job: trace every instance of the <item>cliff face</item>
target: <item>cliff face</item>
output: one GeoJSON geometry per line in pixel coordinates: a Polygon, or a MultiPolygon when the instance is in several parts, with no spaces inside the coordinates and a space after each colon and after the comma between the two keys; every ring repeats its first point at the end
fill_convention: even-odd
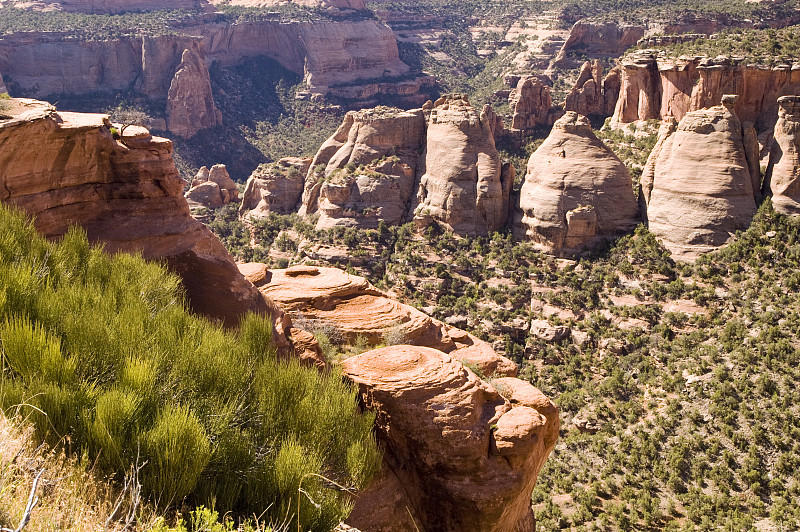
{"type": "Polygon", "coordinates": [[[219,122],[211,93],[207,65],[216,60],[223,66],[231,66],[249,57],[264,56],[272,58],[291,71],[303,76],[311,92],[356,99],[369,98],[381,92],[415,99],[420,86],[432,82],[427,75],[398,82],[392,78],[409,75],[410,68],[399,59],[397,44],[390,27],[373,20],[353,21],[280,23],[271,21],[237,24],[206,24],[181,29],[182,33],[152,37],[126,37],[103,41],[82,41],[59,32],[10,34],[0,37],[0,70],[16,90],[38,97],[67,93],[76,94],[133,90],[151,99],[167,101],[174,124],[170,132],[189,137],[201,128],[216,126],[219,122]]]}
{"type": "Polygon", "coordinates": [[[621,60],[622,74],[620,93],[612,120],[613,125],[622,125],[639,120],[652,119],[663,119],[670,116],[680,120],[687,112],[719,105],[724,94],[736,94],[738,99],[734,109],[740,120],[753,123],[758,132],[771,130],[777,118],[777,98],[782,95],[796,93],[800,88],[800,65],[780,65],[773,67],[764,67],[739,63],[726,58],[690,58],[668,59],[659,57],[656,52],[644,50],[627,56],[621,60]]]}
{"type": "Polygon", "coordinates": [[[620,76],[618,67],[613,69],[602,79],[602,67],[599,61],[586,61],[582,66],[577,80],[573,88],[566,97],[563,107],[565,111],[573,111],[584,116],[603,115],[608,115],[612,114],[618,98],[620,89],[620,76]]]}
{"type": "Polygon", "coordinates": [[[779,106],[778,117],[774,132],[774,140],[764,184],[765,193],[772,196],[772,202],[776,211],[792,215],[800,215],[800,96],[784,96],[778,99],[779,106]]]}
{"type": "Polygon", "coordinates": [[[6,86],[3,80],[2,75],[1,73],[0,75],[0,94],[7,93],[8,91],[6,86]]]}
{"type": "Polygon", "coordinates": [[[718,248],[726,243],[736,231],[746,229],[756,210],[753,181],[747,159],[742,125],[733,112],[733,97],[724,98],[725,105],[687,113],[672,133],[668,126],[661,130],[662,137],[652,155],[643,176],[643,192],[647,207],[647,219],[650,230],[661,239],[674,258],[681,260],[694,260],[701,254],[718,248]]]}
{"type": "Polygon", "coordinates": [[[593,133],[589,121],[584,117],[573,112],[568,112],[554,124],[551,134],[529,159],[526,176],[519,195],[519,208],[515,215],[515,238],[530,240],[543,250],[559,254],[575,252],[593,244],[603,237],[611,237],[631,230],[638,222],[638,209],[632,188],[631,178],[625,166],[593,133]]]}
{"type": "Polygon", "coordinates": [[[281,313],[240,274],[233,260],[219,240],[204,226],[190,216],[188,205],[182,195],[183,183],[172,161],[172,143],[165,139],[151,136],[144,128],[127,127],[118,141],[112,135],[107,116],[57,112],[47,104],[30,100],[12,100],[15,104],[14,119],[0,121],[0,200],[19,206],[34,217],[37,230],[48,237],[60,237],[73,225],[84,227],[91,241],[103,243],[108,251],[140,252],[146,258],[164,260],[172,270],[182,277],[191,306],[200,313],[233,325],[247,311],[266,313],[274,310],[278,343],[287,341],[282,336],[281,313]]]}
{"type": "Polygon", "coordinates": [[[521,78],[509,96],[509,104],[512,116],[510,128],[514,130],[525,131],[540,125],[548,125],[552,123],[550,119],[550,112],[552,105],[552,99],[549,86],[545,84],[536,76],[530,76],[521,78]]]}

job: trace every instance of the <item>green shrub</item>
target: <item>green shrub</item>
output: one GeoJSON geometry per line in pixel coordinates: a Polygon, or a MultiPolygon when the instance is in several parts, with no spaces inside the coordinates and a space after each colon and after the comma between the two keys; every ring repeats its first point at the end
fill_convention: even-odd
{"type": "Polygon", "coordinates": [[[328,530],[347,515],[352,505],[347,494],[320,479],[321,475],[347,488],[362,487],[377,469],[381,459],[371,431],[373,417],[359,413],[354,390],[337,375],[322,375],[295,362],[278,362],[272,345],[272,329],[268,319],[248,314],[237,331],[228,331],[188,312],[179,279],[161,266],[124,253],[110,256],[88,243],[84,232],[74,228],[58,243],[44,241],[21,215],[0,204],[0,340],[1,344],[0,405],[6,412],[24,414],[34,421],[39,437],[55,445],[69,437],[69,450],[88,456],[102,471],[120,478],[135,464],[141,466],[140,477],[146,494],[162,507],[177,504],[203,505],[239,515],[263,515],[264,521],[310,530],[328,530]]]}

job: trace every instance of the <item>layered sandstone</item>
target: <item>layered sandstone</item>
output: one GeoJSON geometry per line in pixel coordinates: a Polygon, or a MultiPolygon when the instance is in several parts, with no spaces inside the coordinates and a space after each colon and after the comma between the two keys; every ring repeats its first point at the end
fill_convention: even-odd
{"type": "Polygon", "coordinates": [[[285,345],[283,313],[263,296],[240,272],[220,241],[202,224],[192,218],[182,192],[184,184],[172,160],[172,143],[168,140],[151,136],[146,129],[133,126],[124,129],[121,139],[113,137],[108,116],[58,112],[48,104],[31,100],[14,100],[16,111],[12,120],[0,121],[0,201],[16,205],[33,216],[36,229],[49,238],[61,237],[73,224],[84,228],[90,240],[104,245],[108,252],[124,251],[141,253],[145,258],[162,260],[181,277],[191,306],[195,311],[234,325],[245,312],[274,313],[277,343],[285,345]]]}
{"type": "Polygon", "coordinates": [[[552,132],[544,142],[530,157],[525,178],[519,195],[519,209],[515,216],[514,230],[516,238],[529,240],[542,250],[559,254],[568,254],[593,245],[603,238],[608,238],[631,230],[638,221],[638,207],[633,193],[631,177],[623,163],[593,133],[588,119],[574,112],[568,112],[554,124],[552,132]]]}
{"type": "Polygon", "coordinates": [[[671,134],[668,127],[662,130],[662,140],[647,165],[648,178],[643,183],[649,229],[660,238],[673,257],[679,260],[694,260],[701,254],[718,248],[726,243],[736,231],[747,228],[756,210],[753,181],[758,176],[751,176],[745,148],[742,124],[733,111],[735,97],[724,98],[725,104],[707,109],[688,112],[671,134]]]}
{"type": "Polygon", "coordinates": [[[569,36],[558,53],[555,60],[556,64],[563,62],[571,51],[579,51],[585,54],[598,55],[609,57],[617,56],[635,44],[645,35],[646,29],[645,25],[635,25],[621,24],[617,22],[596,22],[588,20],[578,20],[571,29],[569,36]]]}
{"type": "Polygon", "coordinates": [[[419,158],[419,150],[425,134],[425,120],[421,109],[403,111],[396,109],[379,107],[349,113],[344,122],[348,131],[339,130],[322,146],[313,162],[314,170],[309,174],[307,184],[308,191],[304,199],[304,213],[312,213],[316,210],[320,213],[317,228],[324,229],[340,225],[373,228],[381,221],[391,224],[403,223],[412,196],[419,158]],[[324,165],[324,171],[315,170],[324,165]]]}
{"type": "MultiPolygon", "coordinates": [[[[516,375],[516,365],[508,359],[497,354],[488,344],[468,333],[434,319],[412,307],[399,303],[373,286],[364,278],[349,274],[340,269],[310,266],[297,266],[282,270],[265,270],[265,274],[260,280],[253,278],[258,289],[293,317],[315,324],[332,327],[341,340],[350,343],[361,337],[373,346],[390,341],[433,348],[448,353],[456,359],[472,364],[486,375],[516,375]]],[[[239,265],[242,269],[253,270],[257,265],[239,265]]]]}
{"type": "Polygon", "coordinates": [[[643,50],[628,55],[621,60],[622,76],[620,93],[611,123],[618,126],[644,119],[663,119],[670,116],[680,120],[687,112],[719,105],[724,94],[734,94],[739,97],[733,109],[741,121],[753,123],[758,132],[771,131],[777,118],[777,98],[782,95],[795,94],[800,90],[800,64],[770,66],[753,65],[725,57],[712,58],[700,57],[669,58],[653,50],[643,50]]]}
{"type": "Polygon", "coordinates": [[[482,380],[449,355],[429,348],[408,346],[392,346],[353,356],[342,363],[344,375],[358,385],[362,404],[376,413],[376,433],[385,450],[383,475],[356,500],[356,507],[347,522],[360,529],[378,532],[408,531],[408,515],[418,529],[434,532],[533,530],[535,526],[530,499],[538,473],[555,444],[559,427],[558,410],[538,389],[518,379],[504,379],[497,389],[482,380]],[[381,501],[399,501],[393,508],[385,508],[381,501]]]}
{"type": "Polygon", "coordinates": [[[252,173],[246,184],[241,206],[239,212],[242,217],[262,218],[268,216],[272,212],[280,214],[288,214],[296,211],[305,184],[305,176],[309,169],[312,159],[306,158],[289,157],[281,159],[274,164],[261,166],[252,173]]]}
{"type": "Polygon", "coordinates": [[[503,182],[502,166],[494,141],[494,133],[497,126],[497,116],[488,104],[479,112],[471,106],[464,96],[443,97],[425,110],[427,117],[427,136],[419,173],[421,174],[414,217],[418,225],[423,226],[435,221],[458,234],[484,235],[501,228],[506,222],[507,205],[503,203],[511,183],[503,182]]]}
{"type": "Polygon", "coordinates": [[[779,108],[778,117],[774,132],[774,141],[765,180],[765,192],[772,196],[772,203],[776,211],[787,214],[800,216],[800,96],[794,96],[784,96],[778,99],[779,108]]]}
{"type": "Polygon", "coordinates": [[[167,94],[166,122],[168,131],[183,138],[191,138],[201,130],[211,128],[222,125],[222,114],[216,107],[213,97],[209,72],[204,60],[197,51],[190,49],[185,49],[167,94]]]}
{"type": "Polygon", "coordinates": [[[185,196],[191,207],[200,206],[211,208],[217,208],[238,199],[238,189],[235,182],[230,178],[225,165],[219,164],[213,166],[210,170],[204,166],[200,168],[197,174],[193,179],[185,196]]]}
{"type": "Polygon", "coordinates": [[[552,105],[552,99],[549,86],[544,83],[538,76],[526,76],[520,78],[516,86],[509,95],[509,104],[512,116],[510,126],[512,130],[526,131],[542,125],[549,125],[552,105]]]}

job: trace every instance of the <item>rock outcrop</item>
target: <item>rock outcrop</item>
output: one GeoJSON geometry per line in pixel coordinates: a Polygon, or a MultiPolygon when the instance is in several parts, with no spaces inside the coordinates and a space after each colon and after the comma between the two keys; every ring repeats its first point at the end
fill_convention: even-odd
{"type": "Polygon", "coordinates": [[[689,57],[669,58],[661,55],[655,50],[642,50],[625,56],[621,61],[622,70],[621,86],[616,108],[611,122],[614,127],[645,119],[663,119],[670,116],[680,120],[688,112],[720,105],[723,94],[735,94],[739,97],[733,109],[741,121],[753,123],[758,132],[771,131],[777,119],[777,97],[800,92],[800,63],[786,64],[769,67],[747,64],[742,61],[724,57],[713,58],[689,57]]]}
{"type": "Polygon", "coordinates": [[[574,86],[566,97],[563,107],[565,111],[573,111],[585,116],[608,116],[612,114],[619,94],[620,84],[619,68],[612,69],[606,77],[602,78],[602,66],[599,61],[594,61],[586,61],[582,66],[577,80],[574,86]]]}
{"type": "Polygon", "coordinates": [[[510,193],[514,178],[513,166],[501,164],[494,142],[494,135],[501,121],[488,105],[478,113],[463,96],[449,96],[410,111],[381,107],[348,113],[340,127],[319,149],[313,160],[305,183],[300,214],[305,216],[319,211],[318,229],[340,226],[376,228],[380,221],[390,224],[400,224],[412,219],[422,227],[435,221],[460,234],[486,234],[502,227],[508,219],[510,193]]]}
{"type": "Polygon", "coordinates": [[[83,227],[91,241],[104,244],[106,251],[140,252],[145,258],[163,260],[183,281],[190,304],[195,311],[232,325],[246,312],[272,313],[276,326],[276,341],[285,346],[283,313],[244,278],[220,241],[202,224],[192,218],[182,192],[184,184],[172,161],[172,144],[169,140],[151,136],[146,129],[134,126],[126,128],[119,139],[113,138],[107,115],[58,112],[48,104],[31,100],[14,100],[17,109],[12,120],[0,120],[0,201],[16,205],[33,216],[36,229],[49,238],[61,237],[73,224],[83,227]]]}
{"type": "Polygon", "coordinates": [[[725,244],[735,232],[747,228],[756,210],[753,182],[758,176],[751,176],[745,148],[742,124],[733,112],[736,97],[723,97],[724,104],[707,109],[688,112],[671,134],[668,127],[662,129],[662,138],[647,164],[647,180],[643,179],[643,192],[647,207],[646,214],[650,230],[658,236],[675,259],[690,261],[725,244]]]}
{"type": "Polygon", "coordinates": [[[552,124],[551,117],[552,99],[549,86],[542,81],[538,76],[526,76],[520,78],[516,86],[511,92],[508,99],[512,115],[510,129],[522,132],[536,128],[537,126],[548,125],[552,124]]]}
{"type": "Polygon", "coordinates": [[[569,254],[595,244],[598,240],[627,232],[635,226],[638,220],[638,209],[629,172],[619,159],[593,133],[588,119],[574,112],[568,112],[554,124],[552,132],[544,142],[530,157],[525,178],[520,192],[519,209],[515,215],[514,233],[516,238],[529,240],[542,250],[559,254],[569,254]]]}
{"type": "Polygon", "coordinates": [[[216,107],[213,97],[209,72],[204,60],[196,50],[187,49],[183,52],[181,62],[176,71],[167,95],[166,122],[168,131],[183,138],[191,138],[201,130],[211,128],[222,125],[222,114],[216,107]]]}
{"type": "Polygon", "coordinates": [[[3,80],[2,74],[0,74],[0,94],[8,93],[8,90],[3,80]]]}
{"type": "Polygon", "coordinates": [[[200,206],[211,208],[217,208],[238,199],[238,190],[235,182],[230,177],[224,164],[213,165],[210,171],[206,166],[201,167],[197,174],[193,179],[185,196],[191,207],[200,206]]]}
{"type": "Polygon", "coordinates": [[[358,528],[375,532],[407,532],[409,514],[418,529],[436,532],[533,530],[535,526],[530,499],[538,473],[555,444],[559,427],[558,410],[542,393],[528,383],[513,378],[499,379],[497,388],[485,382],[449,355],[429,348],[400,345],[377,349],[349,358],[342,363],[344,375],[358,385],[362,404],[376,413],[376,433],[385,450],[383,475],[358,498],[348,523],[358,528]],[[398,501],[393,510],[385,507],[385,501],[398,501]]]}
{"type": "Polygon", "coordinates": [[[491,107],[487,105],[479,112],[471,106],[465,97],[453,96],[440,99],[425,110],[427,117],[427,137],[419,172],[421,176],[417,197],[418,204],[414,211],[414,219],[418,226],[424,226],[434,221],[459,234],[484,235],[501,228],[506,222],[504,216],[508,209],[503,202],[512,183],[502,181],[502,165],[493,140],[497,117],[491,107]]]}
{"type": "Polygon", "coordinates": [[[331,328],[340,340],[353,343],[359,336],[374,346],[386,341],[430,347],[449,354],[454,358],[473,365],[486,375],[516,375],[516,365],[510,360],[495,353],[489,344],[466,332],[436,320],[414,308],[396,301],[374,287],[364,278],[349,274],[339,269],[310,266],[297,266],[281,270],[267,270],[265,265],[239,265],[245,271],[261,268],[265,273],[261,280],[251,277],[260,291],[298,321],[331,328]]]}
{"type": "Polygon", "coordinates": [[[390,108],[377,108],[349,112],[342,126],[320,149],[313,161],[313,168],[308,177],[307,192],[304,197],[304,213],[312,213],[315,209],[320,213],[317,228],[324,229],[339,225],[375,228],[381,220],[390,224],[401,224],[405,219],[414,188],[420,149],[425,135],[425,119],[421,109],[406,111],[390,108]]]}
{"type": "Polygon", "coordinates": [[[765,178],[765,193],[772,196],[772,203],[776,211],[786,214],[795,215],[800,215],[800,96],[784,96],[778,99],[779,108],[778,117],[774,132],[774,139],[769,164],[765,178]]]}
{"type": "Polygon", "coordinates": [[[251,175],[247,181],[239,213],[242,217],[262,218],[268,216],[272,212],[280,214],[288,214],[296,211],[304,188],[305,176],[308,172],[312,159],[308,158],[287,157],[279,160],[274,164],[260,166],[251,175]]]}
{"type": "Polygon", "coordinates": [[[621,24],[617,22],[596,22],[588,20],[578,20],[571,29],[569,36],[562,46],[555,59],[556,64],[562,63],[571,51],[579,51],[584,54],[598,56],[615,57],[634,45],[645,35],[646,29],[645,25],[635,25],[621,24]]]}

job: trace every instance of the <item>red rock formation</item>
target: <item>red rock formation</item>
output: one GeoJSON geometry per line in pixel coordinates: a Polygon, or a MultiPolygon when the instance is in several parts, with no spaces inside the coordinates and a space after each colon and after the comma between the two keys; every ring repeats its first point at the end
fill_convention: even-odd
{"type": "Polygon", "coordinates": [[[765,193],[772,196],[772,202],[776,211],[793,215],[800,215],[800,96],[783,96],[777,100],[780,106],[778,119],[774,132],[774,142],[765,179],[765,193]]]}
{"type": "Polygon", "coordinates": [[[635,44],[644,36],[646,29],[644,25],[626,25],[615,22],[595,22],[587,20],[579,20],[573,26],[567,39],[555,59],[555,65],[563,62],[571,51],[579,51],[586,54],[601,55],[612,57],[619,55],[635,44]]]}
{"type": "Polygon", "coordinates": [[[602,78],[602,67],[599,61],[586,61],[582,66],[577,81],[565,99],[563,107],[565,111],[573,111],[585,116],[610,116],[613,112],[620,91],[620,76],[618,66],[611,70],[606,77],[602,78]]]}
{"type": "Polygon", "coordinates": [[[115,141],[106,115],[55,112],[54,108],[42,102],[24,100],[25,111],[11,120],[0,121],[0,200],[16,205],[35,217],[35,227],[45,236],[55,238],[64,235],[71,225],[83,226],[91,241],[102,243],[108,251],[140,252],[145,258],[162,260],[182,278],[192,308],[198,312],[232,325],[246,312],[272,313],[276,323],[276,341],[285,346],[283,313],[267,300],[242,275],[220,241],[204,226],[190,216],[188,205],[182,195],[183,183],[172,160],[172,142],[152,136],[143,128],[133,126],[125,129],[122,138],[115,141]]]}
{"type": "Polygon", "coordinates": [[[663,129],[657,152],[652,156],[643,175],[643,191],[647,205],[647,219],[650,230],[658,236],[675,259],[691,261],[701,254],[718,248],[726,243],[736,231],[746,229],[755,213],[754,189],[744,143],[742,126],[733,111],[735,96],[723,98],[724,105],[687,113],[678,125],[674,133],[668,134],[668,128],[663,129]]]}
{"type": "Polygon", "coordinates": [[[514,234],[516,238],[529,240],[544,251],[560,254],[570,254],[597,243],[601,239],[624,233],[633,228],[638,221],[638,208],[633,194],[631,178],[625,166],[593,133],[588,119],[571,111],[557,121],[547,139],[530,157],[525,178],[519,194],[519,209],[515,214],[514,234]]]}
{"type": "Polygon", "coordinates": [[[550,113],[552,106],[552,99],[549,86],[544,83],[538,76],[521,77],[509,96],[509,104],[512,116],[510,128],[514,130],[525,131],[541,125],[547,125],[551,124],[550,113]]]}
{"type": "Polygon", "coordinates": [[[434,532],[462,532],[472,531],[501,532],[531,530],[535,527],[530,500],[538,473],[555,444],[559,427],[558,410],[543,394],[528,383],[515,379],[499,379],[498,389],[489,385],[448,355],[427,347],[392,346],[353,356],[342,363],[344,375],[358,385],[362,403],[376,414],[376,432],[385,449],[385,474],[358,499],[348,523],[361,529],[376,532],[408,531],[408,514],[419,529],[434,532]],[[375,502],[381,500],[400,502],[391,510],[375,502]]]}
{"type": "Polygon", "coordinates": [[[412,307],[399,303],[374,287],[364,278],[349,274],[339,269],[308,266],[297,266],[283,270],[267,270],[264,265],[248,264],[239,266],[243,272],[251,272],[260,268],[267,273],[259,279],[248,275],[262,292],[292,316],[330,327],[345,341],[353,342],[360,336],[373,346],[388,340],[429,347],[448,353],[456,359],[473,365],[486,375],[516,375],[516,365],[510,360],[495,353],[489,344],[466,332],[432,318],[412,307]]]}
{"type": "Polygon", "coordinates": [[[192,208],[199,206],[210,208],[218,208],[238,198],[238,189],[235,182],[231,179],[225,165],[215,165],[209,170],[206,166],[201,167],[197,174],[192,180],[190,188],[184,195],[192,208]]]}
{"type": "Polygon", "coordinates": [[[182,53],[182,58],[169,89],[167,96],[166,121],[168,130],[175,135],[186,138],[191,138],[201,130],[218,126],[222,124],[222,114],[216,107],[213,97],[209,72],[204,60],[195,50],[187,49],[182,53]]]}
{"type": "Polygon", "coordinates": [[[661,119],[672,116],[680,120],[687,112],[719,105],[724,94],[734,94],[739,97],[734,109],[740,120],[753,123],[758,132],[772,130],[777,116],[777,98],[782,95],[797,93],[800,89],[800,65],[780,65],[773,67],[750,65],[727,58],[664,58],[657,55],[656,51],[644,50],[628,55],[621,60],[622,76],[620,93],[612,121],[617,126],[645,119],[661,119]]]}
{"type": "Polygon", "coordinates": [[[421,108],[407,111],[391,108],[380,107],[349,112],[344,122],[348,128],[346,132],[340,128],[320,149],[313,162],[314,166],[307,177],[307,193],[304,198],[304,212],[308,214],[318,211],[320,215],[316,228],[324,229],[336,226],[356,226],[375,229],[380,221],[391,224],[403,223],[413,193],[420,151],[425,133],[425,120],[421,108]],[[317,170],[324,165],[324,171],[317,170]],[[337,147],[335,151],[328,147],[337,147]]]}

